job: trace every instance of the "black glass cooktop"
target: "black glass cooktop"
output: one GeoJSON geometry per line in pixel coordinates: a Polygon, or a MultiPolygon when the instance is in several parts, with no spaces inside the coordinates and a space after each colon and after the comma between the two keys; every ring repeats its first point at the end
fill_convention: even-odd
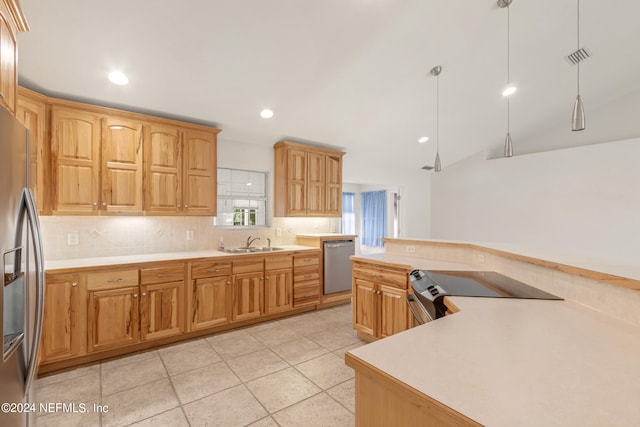
{"type": "Polygon", "coordinates": [[[562,298],[495,272],[485,271],[427,271],[432,279],[439,284],[442,289],[449,295],[454,296],[464,296],[498,298],[536,299],[553,300],[562,300],[562,298]]]}

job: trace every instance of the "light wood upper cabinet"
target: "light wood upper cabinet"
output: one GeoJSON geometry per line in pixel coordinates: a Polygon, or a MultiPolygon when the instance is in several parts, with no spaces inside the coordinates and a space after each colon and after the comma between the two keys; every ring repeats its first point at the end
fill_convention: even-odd
{"type": "Polygon", "coordinates": [[[147,126],[145,141],[145,211],[157,213],[167,213],[187,215],[216,215],[216,133],[155,124],[147,126]]]}
{"type": "Polygon", "coordinates": [[[164,213],[176,213],[182,210],[182,187],[181,183],[182,169],[182,153],[180,136],[177,128],[158,124],[151,124],[145,128],[145,191],[145,211],[164,213]]]}
{"type": "Polygon", "coordinates": [[[65,213],[89,213],[94,212],[99,208],[100,190],[99,182],[100,160],[100,120],[97,115],[79,110],[61,108],[54,106],[51,113],[52,142],[51,146],[52,166],[52,208],[54,212],[65,213]]]}
{"type": "Polygon", "coordinates": [[[216,148],[216,135],[210,132],[191,130],[185,130],[183,134],[184,183],[183,187],[184,195],[184,211],[189,214],[215,215],[217,199],[216,194],[217,189],[216,182],[217,169],[216,148]]]}
{"type": "Polygon", "coordinates": [[[18,51],[17,40],[17,32],[29,31],[29,27],[19,4],[16,0],[0,0],[0,105],[4,105],[11,112],[16,112],[17,90],[18,87],[17,82],[18,77],[17,66],[18,51]]]}
{"type": "Polygon", "coordinates": [[[47,125],[47,110],[46,97],[23,88],[19,88],[17,103],[16,116],[20,121],[29,131],[29,186],[34,194],[35,199],[38,210],[41,214],[47,213],[49,204],[48,199],[47,189],[49,185],[47,179],[49,172],[48,162],[49,158],[49,149],[47,125]]]}
{"type": "Polygon", "coordinates": [[[143,169],[142,146],[143,140],[142,123],[135,121],[114,117],[102,118],[102,188],[101,209],[110,212],[142,212],[143,205],[142,200],[142,183],[143,169]]]}
{"type": "Polygon", "coordinates": [[[342,155],[338,155],[326,154],[326,166],[325,209],[327,216],[342,216],[342,155]]]}
{"type": "Polygon", "coordinates": [[[274,216],[341,216],[342,180],[342,157],[345,153],[286,141],[282,141],[274,145],[274,157],[275,161],[274,170],[274,216]]]}
{"type": "Polygon", "coordinates": [[[41,361],[48,362],[72,357],[80,355],[83,342],[83,332],[87,325],[82,321],[83,307],[87,302],[83,303],[79,275],[73,274],[63,274],[59,275],[47,275],[46,284],[43,329],[40,355],[41,361]]]}

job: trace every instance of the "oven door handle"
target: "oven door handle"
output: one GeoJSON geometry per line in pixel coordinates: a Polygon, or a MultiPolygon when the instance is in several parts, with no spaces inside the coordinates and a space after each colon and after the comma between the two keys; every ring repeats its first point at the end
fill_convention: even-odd
{"type": "Polygon", "coordinates": [[[420,301],[419,302],[413,294],[407,294],[407,303],[410,310],[417,322],[421,325],[425,323],[422,319],[413,308],[413,303],[417,304],[420,308],[425,319],[427,319],[427,322],[433,321],[433,319],[427,311],[420,301]]]}

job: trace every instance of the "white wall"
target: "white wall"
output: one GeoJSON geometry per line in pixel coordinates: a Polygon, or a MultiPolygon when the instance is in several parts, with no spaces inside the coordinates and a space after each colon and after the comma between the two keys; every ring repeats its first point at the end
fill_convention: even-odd
{"type": "Polygon", "coordinates": [[[640,138],[518,156],[508,159],[485,160],[482,153],[445,168],[441,173],[432,177],[432,238],[514,243],[525,248],[533,248],[636,265],[640,263],[640,138]]]}

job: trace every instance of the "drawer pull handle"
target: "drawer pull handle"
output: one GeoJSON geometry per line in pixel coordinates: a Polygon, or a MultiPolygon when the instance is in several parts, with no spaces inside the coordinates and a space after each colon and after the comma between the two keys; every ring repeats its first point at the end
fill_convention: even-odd
{"type": "Polygon", "coordinates": [[[210,268],[208,269],[207,270],[207,271],[212,272],[219,272],[219,269],[217,268],[210,268]]]}
{"type": "Polygon", "coordinates": [[[120,278],[116,278],[118,279],[111,279],[106,282],[108,283],[120,283],[124,281],[124,279],[120,278]]]}
{"type": "Polygon", "coordinates": [[[158,274],[157,277],[161,278],[166,277],[170,277],[173,275],[169,274],[158,274]]]}
{"type": "Polygon", "coordinates": [[[313,276],[310,274],[308,274],[303,277],[306,279],[310,278],[313,276]]]}

